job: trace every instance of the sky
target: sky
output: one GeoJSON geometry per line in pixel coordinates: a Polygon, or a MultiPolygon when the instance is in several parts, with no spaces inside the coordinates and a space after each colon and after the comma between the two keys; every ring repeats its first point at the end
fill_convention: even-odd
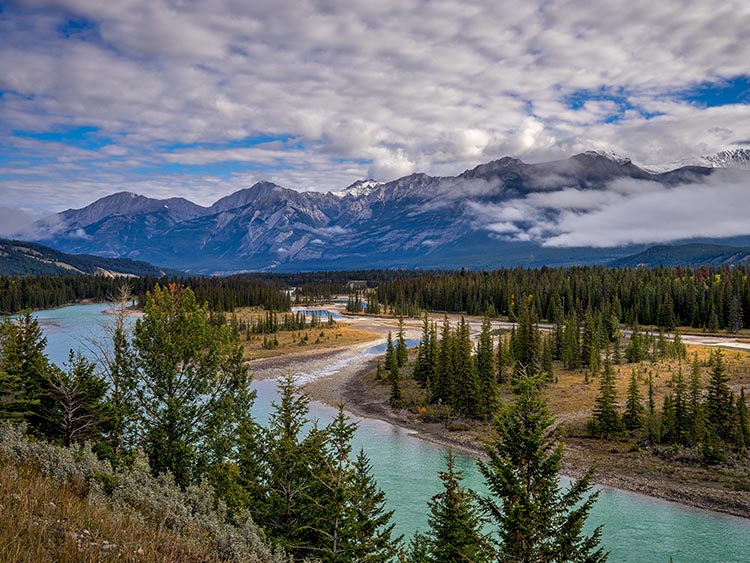
{"type": "MultiPolygon", "coordinates": [[[[482,2],[387,0],[199,0],[33,0],[0,4],[0,223],[23,222],[25,215],[81,207],[102,196],[124,190],[158,198],[181,196],[203,205],[264,179],[298,190],[336,191],[363,177],[386,181],[415,172],[446,176],[507,155],[532,163],[562,158],[587,150],[610,150],[645,166],[663,165],[732,148],[750,148],[750,3],[746,0],[709,1],[637,0],[614,2],[536,0],[490,0],[482,2]]],[[[576,240],[554,239],[584,230],[591,241],[605,225],[631,230],[601,213],[619,207],[616,189],[612,205],[560,211],[560,232],[545,241],[568,246],[576,240]],[[576,229],[565,228],[565,219],[576,222],[576,229]]],[[[727,204],[734,210],[741,193],[728,188],[727,204]]],[[[628,192],[627,201],[649,202],[628,192]]]]}

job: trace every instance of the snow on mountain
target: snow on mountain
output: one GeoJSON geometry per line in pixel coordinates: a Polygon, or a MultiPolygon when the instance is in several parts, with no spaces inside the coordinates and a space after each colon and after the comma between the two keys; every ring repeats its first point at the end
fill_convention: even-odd
{"type": "Polygon", "coordinates": [[[649,166],[649,170],[655,172],[661,172],[668,171],[687,166],[694,166],[712,168],[733,168],[746,170],[750,170],[750,149],[727,149],[712,155],[686,158],[670,164],[653,166],[649,166]]]}
{"type": "Polygon", "coordinates": [[[371,193],[381,187],[384,184],[371,179],[365,180],[358,180],[340,192],[338,193],[342,197],[350,197],[357,198],[369,195],[371,193]]]}

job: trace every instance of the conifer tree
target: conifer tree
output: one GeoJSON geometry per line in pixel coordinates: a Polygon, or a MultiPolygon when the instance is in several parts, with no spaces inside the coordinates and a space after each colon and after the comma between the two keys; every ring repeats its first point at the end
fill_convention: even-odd
{"type": "Polygon", "coordinates": [[[452,563],[462,561],[470,561],[474,563],[488,563],[492,561],[490,538],[482,532],[482,520],[472,494],[461,486],[461,472],[455,468],[455,458],[450,451],[446,456],[446,470],[439,473],[443,488],[442,492],[434,496],[428,503],[430,514],[428,520],[429,529],[424,536],[425,545],[423,555],[429,563],[452,563]]]}
{"type": "Polygon", "coordinates": [[[389,370],[392,364],[391,357],[395,355],[395,351],[393,341],[392,333],[393,332],[389,331],[387,339],[385,358],[384,359],[385,369],[389,370]]]}
{"type": "Polygon", "coordinates": [[[104,399],[107,388],[106,382],[94,373],[95,365],[87,360],[80,353],[74,353],[71,349],[66,372],[55,366],[50,368],[48,378],[50,393],[54,401],[51,411],[43,413],[53,436],[58,436],[65,447],[69,447],[73,444],[97,437],[100,429],[106,422],[104,399]]]}
{"type": "Polygon", "coordinates": [[[478,382],[478,405],[477,414],[488,419],[495,410],[497,399],[497,387],[495,371],[495,363],[493,338],[491,332],[491,324],[489,318],[485,317],[483,323],[477,347],[476,358],[475,362],[478,382]]]}
{"type": "Polygon", "coordinates": [[[541,357],[541,340],[536,320],[535,310],[533,304],[533,299],[530,295],[521,297],[517,331],[515,332],[514,353],[515,362],[514,377],[523,371],[534,375],[540,371],[541,357]]]}
{"type": "Polygon", "coordinates": [[[347,549],[348,560],[364,563],[390,563],[398,552],[403,538],[393,536],[394,524],[391,522],[394,512],[386,509],[386,495],[378,486],[373,476],[370,461],[361,449],[355,459],[349,491],[349,509],[352,515],[351,538],[343,542],[347,549]]]}
{"type": "Polygon", "coordinates": [[[697,353],[695,353],[691,369],[691,377],[689,395],[689,413],[690,429],[689,433],[692,443],[697,443],[702,437],[704,433],[704,415],[702,401],[701,368],[697,353]]]}
{"type": "Polygon", "coordinates": [[[54,434],[54,428],[49,427],[46,414],[54,408],[54,401],[50,394],[47,373],[50,365],[45,354],[46,340],[37,319],[27,310],[15,320],[3,320],[0,356],[0,373],[3,373],[4,392],[7,402],[4,408],[9,416],[17,419],[22,416],[36,432],[45,435],[54,434]]]}
{"type": "Polygon", "coordinates": [[[622,418],[622,422],[627,429],[632,431],[642,427],[644,410],[638,384],[636,371],[634,368],[631,373],[630,381],[628,389],[626,407],[625,412],[622,418]]]}
{"type": "Polygon", "coordinates": [[[398,329],[395,350],[398,366],[399,367],[403,367],[408,362],[408,352],[405,338],[403,317],[399,316],[398,323],[398,329]]]}
{"type": "Polygon", "coordinates": [[[463,317],[456,328],[455,343],[453,349],[454,354],[455,384],[450,404],[460,412],[469,416],[477,416],[479,387],[476,368],[472,354],[472,346],[468,322],[463,317]]]}
{"type": "Polygon", "coordinates": [[[738,445],[738,449],[743,455],[750,447],[750,418],[748,414],[748,409],[744,386],[741,390],[740,395],[737,401],[737,405],[738,437],[737,441],[738,445]]]}
{"type": "Polygon", "coordinates": [[[732,405],[732,396],[728,384],[729,378],[724,364],[723,351],[717,348],[711,355],[711,368],[705,401],[707,421],[712,432],[718,437],[726,442],[732,442],[735,417],[735,412],[732,405]]]}
{"type": "Polygon", "coordinates": [[[600,378],[600,393],[596,400],[591,427],[593,433],[607,438],[611,438],[617,435],[622,429],[622,423],[617,409],[616,400],[617,400],[615,387],[614,372],[608,355],[605,360],[603,373],[600,378]]]}
{"type": "Polygon", "coordinates": [[[672,387],[674,391],[673,405],[674,411],[674,440],[682,444],[687,443],[691,424],[689,418],[689,401],[681,366],[679,366],[677,374],[673,379],[672,387]]]}
{"type": "Polygon", "coordinates": [[[578,321],[575,311],[571,311],[565,325],[563,336],[563,363],[566,369],[578,370],[581,366],[580,331],[578,321]]]}
{"type": "Polygon", "coordinates": [[[575,562],[598,563],[606,561],[607,555],[599,546],[601,526],[589,536],[583,535],[582,528],[595,502],[598,492],[587,496],[591,487],[592,471],[565,490],[559,488],[558,477],[561,467],[563,446],[557,442],[558,431],[550,428],[553,423],[547,404],[539,388],[540,381],[521,372],[515,383],[516,402],[494,423],[500,439],[485,447],[489,460],[478,464],[491,496],[480,497],[480,505],[497,528],[496,560],[500,562],[529,563],[575,562]]]}
{"type": "Polygon", "coordinates": [[[452,404],[454,395],[455,376],[454,355],[453,349],[454,345],[452,336],[450,323],[446,314],[441,331],[441,338],[438,349],[438,354],[435,373],[435,381],[433,384],[433,395],[432,402],[452,404]]]}
{"type": "Polygon", "coordinates": [[[199,306],[191,289],[172,284],[164,289],[157,285],[146,298],[143,318],[138,320],[135,327],[133,346],[138,384],[136,391],[134,412],[138,412],[137,429],[155,473],[170,471],[180,485],[187,486],[208,466],[225,461],[234,448],[239,424],[248,416],[252,398],[247,367],[243,364],[243,350],[239,340],[239,333],[225,324],[212,324],[205,306],[199,306]]]}
{"type": "Polygon", "coordinates": [[[390,355],[386,368],[389,372],[388,377],[391,387],[391,394],[390,399],[392,405],[401,400],[400,377],[397,356],[395,352],[390,355]]]}
{"type": "Polygon", "coordinates": [[[423,319],[422,333],[417,352],[417,356],[414,364],[413,377],[424,388],[427,380],[431,379],[430,374],[432,370],[434,359],[432,356],[430,322],[428,316],[425,312],[423,319]]]}

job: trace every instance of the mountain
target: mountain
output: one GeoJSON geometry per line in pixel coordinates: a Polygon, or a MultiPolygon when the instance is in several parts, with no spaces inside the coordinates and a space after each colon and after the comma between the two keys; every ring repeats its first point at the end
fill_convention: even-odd
{"type": "Polygon", "coordinates": [[[654,168],[653,170],[670,170],[682,167],[691,166],[710,168],[733,168],[745,170],[750,170],[750,149],[726,149],[715,154],[684,159],[672,164],[654,168]]]}
{"type": "Polygon", "coordinates": [[[750,247],[736,247],[721,245],[695,243],[680,245],[660,245],[651,247],[641,252],[612,261],[610,265],[618,267],[650,267],[665,266],[669,267],[680,266],[718,266],[746,264],[750,263],[750,247]]]}
{"type": "Polygon", "coordinates": [[[160,277],[166,275],[181,275],[181,272],[160,268],[147,263],[128,259],[111,259],[88,255],[72,255],[63,253],[43,245],[15,240],[0,239],[0,275],[12,276],[31,275],[90,274],[109,276],[143,276],[148,275],[160,277]]]}
{"type": "Polygon", "coordinates": [[[380,267],[409,268],[529,266],[599,263],[642,251],[646,246],[623,248],[553,248],[539,245],[536,232],[568,211],[564,205],[530,209],[528,202],[564,195],[590,199],[614,184],[628,190],[633,182],[643,182],[639,189],[699,182],[714,172],[712,167],[688,166],[660,173],[650,172],[615,154],[588,151],[563,160],[532,164],[508,157],[479,165],[456,176],[440,177],[417,173],[385,183],[362,179],[338,193],[299,192],[265,181],[222,198],[209,207],[201,207],[183,199],[156,200],[129,193],[114,194],[79,210],[68,210],[35,225],[36,240],[64,252],[136,259],[187,271],[210,274],[265,270],[290,271],[380,267]]]}

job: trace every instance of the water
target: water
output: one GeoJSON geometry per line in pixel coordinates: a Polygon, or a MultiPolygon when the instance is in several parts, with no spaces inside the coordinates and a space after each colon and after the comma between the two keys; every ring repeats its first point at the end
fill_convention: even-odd
{"type": "MultiPolygon", "coordinates": [[[[604,487],[589,520],[588,532],[597,524],[604,524],[602,543],[611,553],[609,561],[633,563],[668,562],[670,555],[675,563],[750,563],[750,520],[742,519],[687,507],[637,494],[604,487]]],[[[363,448],[370,458],[377,481],[387,495],[389,508],[395,510],[396,532],[408,537],[418,528],[424,529],[427,518],[427,501],[441,489],[436,473],[444,468],[444,448],[417,438],[413,433],[381,421],[355,418],[360,424],[354,443],[355,450],[363,448]]],[[[57,363],[67,360],[68,348],[84,345],[90,338],[102,337],[102,325],[110,318],[100,313],[107,305],[78,305],[37,313],[48,340],[48,355],[57,363]]],[[[253,413],[258,420],[266,420],[270,410],[270,403],[277,397],[274,380],[254,382],[258,395],[253,413]]],[[[483,491],[482,480],[470,456],[457,455],[457,467],[464,472],[465,484],[478,491],[483,491]]],[[[335,413],[335,409],[313,402],[312,413],[324,425],[335,413]]]]}

